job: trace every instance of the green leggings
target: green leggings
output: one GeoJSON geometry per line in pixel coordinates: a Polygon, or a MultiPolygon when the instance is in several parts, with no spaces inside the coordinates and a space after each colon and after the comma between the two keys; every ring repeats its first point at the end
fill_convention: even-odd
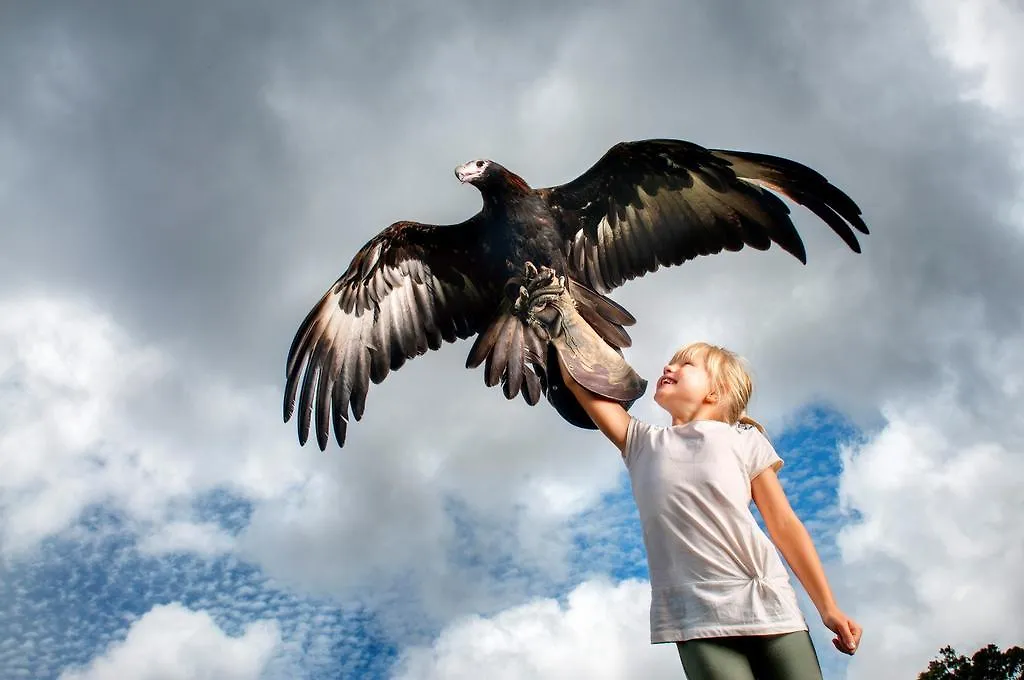
{"type": "Polygon", "coordinates": [[[807,630],[777,635],[706,638],[695,639],[677,643],[679,655],[688,680],[821,680],[822,676],[817,656],[807,630]]]}

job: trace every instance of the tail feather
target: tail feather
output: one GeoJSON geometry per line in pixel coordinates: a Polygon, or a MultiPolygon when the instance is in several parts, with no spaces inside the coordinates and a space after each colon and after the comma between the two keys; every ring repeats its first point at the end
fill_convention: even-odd
{"type": "Polygon", "coordinates": [[[497,385],[500,381],[503,375],[507,375],[510,346],[514,339],[514,330],[519,321],[514,315],[504,313],[494,325],[500,324],[500,329],[496,336],[496,340],[485,362],[485,384],[490,387],[497,385]]]}
{"type": "Polygon", "coordinates": [[[484,363],[484,383],[490,388],[500,384],[507,399],[511,400],[520,394],[529,405],[537,404],[545,390],[544,360],[545,354],[544,344],[533,330],[507,307],[478,336],[468,355],[466,363],[467,368],[475,368],[484,363]]]}

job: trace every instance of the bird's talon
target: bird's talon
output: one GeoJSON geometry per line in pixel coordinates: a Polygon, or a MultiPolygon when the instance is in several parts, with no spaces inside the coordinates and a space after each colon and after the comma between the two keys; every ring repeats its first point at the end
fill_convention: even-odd
{"type": "Polygon", "coordinates": [[[524,286],[520,284],[518,295],[513,304],[514,310],[518,313],[529,306],[531,297],[528,289],[524,286]]]}

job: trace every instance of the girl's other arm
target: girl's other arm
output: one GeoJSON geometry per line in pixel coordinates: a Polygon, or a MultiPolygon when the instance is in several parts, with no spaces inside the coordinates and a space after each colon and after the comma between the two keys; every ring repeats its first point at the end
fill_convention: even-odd
{"type": "Polygon", "coordinates": [[[628,413],[619,402],[607,399],[588,390],[575,381],[566,369],[560,356],[558,362],[563,381],[604,435],[618,448],[621,454],[625,455],[626,436],[630,418],[628,413]]]}
{"type": "Polygon", "coordinates": [[[754,478],[751,484],[752,496],[764,520],[770,536],[804,587],[818,611],[824,624],[836,634],[833,643],[839,651],[852,655],[859,644],[862,631],[859,625],[843,613],[836,604],[819,557],[808,532],[793,510],[773,469],[769,468],[754,478]]]}

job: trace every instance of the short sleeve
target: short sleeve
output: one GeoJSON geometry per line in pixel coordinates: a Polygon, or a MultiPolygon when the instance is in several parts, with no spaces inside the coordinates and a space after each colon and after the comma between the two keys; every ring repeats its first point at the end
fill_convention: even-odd
{"type": "Polygon", "coordinates": [[[777,473],[784,463],[768,439],[756,428],[752,426],[746,426],[749,428],[746,433],[749,443],[747,450],[747,469],[748,477],[751,481],[770,467],[777,473]]]}
{"type": "Polygon", "coordinates": [[[647,447],[645,445],[650,438],[650,425],[631,416],[627,428],[625,446],[623,457],[625,464],[628,470],[633,464],[642,450],[647,447]]]}

